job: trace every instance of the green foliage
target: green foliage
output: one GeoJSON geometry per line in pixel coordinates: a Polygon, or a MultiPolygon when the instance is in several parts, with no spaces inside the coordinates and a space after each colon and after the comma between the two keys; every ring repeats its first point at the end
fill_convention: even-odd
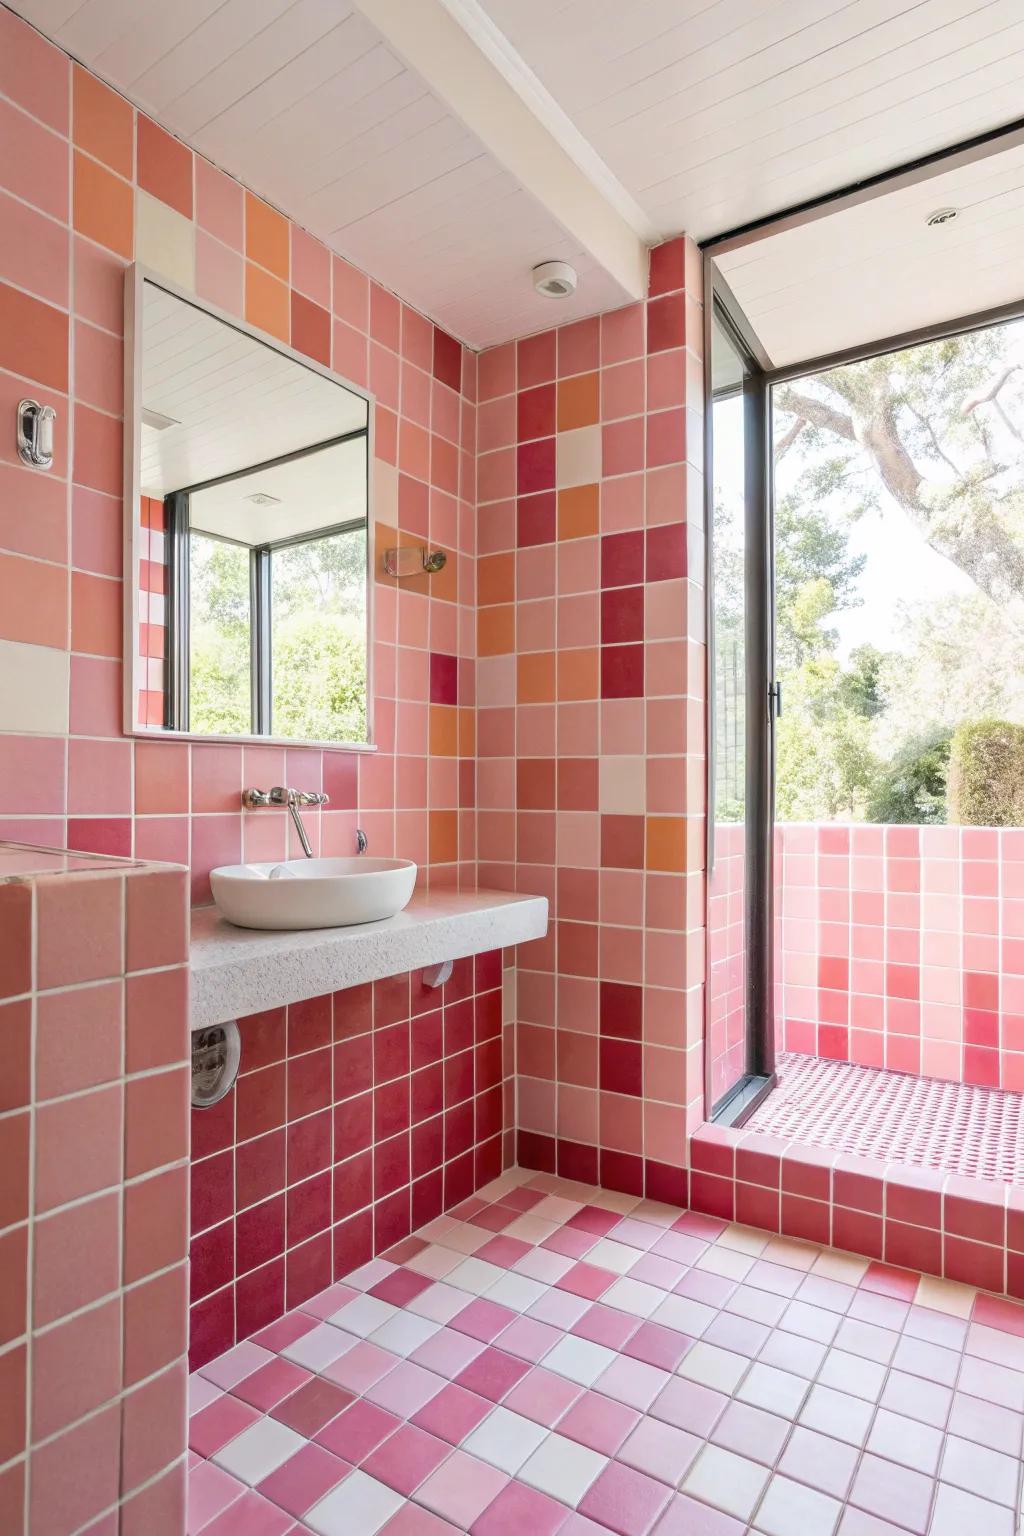
{"type": "Polygon", "coordinates": [[[949,728],[939,728],[928,734],[911,738],[903,743],[891,759],[879,765],[866,801],[865,816],[868,821],[887,824],[933,824],[946,822],[946,788],[952,732],[949,728]]]}
{"type": "Polygon", "coordinates": [[[998,827],[1024,825],[1024,726],[997,719],[985,719],[960,725],[953,735],[950,753],[949,789],[949,820],[965,825],[998,827]]]}
{"type": "Polygon", "coordinates": [[[306,611],[297,613],[275,627],[274,642],[273,734],[299,739],[331,741],[357,741],[366,739],[366,660],[365,631],[361,625],[340,615],[306,611]]]}

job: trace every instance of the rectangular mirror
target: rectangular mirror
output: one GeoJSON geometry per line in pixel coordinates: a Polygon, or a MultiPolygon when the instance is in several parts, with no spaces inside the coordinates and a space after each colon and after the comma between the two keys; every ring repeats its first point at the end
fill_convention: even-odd
{"type": "Polygon", "coordinates": [[[368,540],[370,403],[367,396],[318,366],[135,266],[126,278],[126,517],[130,580],[126,582],[126,720],[127,730],[321,744],[368,744],[368,540]]]}

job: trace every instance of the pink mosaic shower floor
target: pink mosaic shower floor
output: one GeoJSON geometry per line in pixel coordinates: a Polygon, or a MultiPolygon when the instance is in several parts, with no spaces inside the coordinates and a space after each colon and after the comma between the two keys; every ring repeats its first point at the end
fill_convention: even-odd
{"type": "Polygon", "coordinates": [[[1015,1536],[1020,1507],[1024,1431],[1024,1308],[955,1284],[543,1175],[514,1170],[454,1211],[200,1370],[191,1380],[189,1536],[451,1536],[608,1536],[1015,1536]]]}
{"type": "Polygon", "coordinates": [[[948,1171],[955,1174],[1024,1184],[1024,1098],[1018,1094],[790,1053],[778,1056],[778,1086],[746,1123],[746,1129],[847,1153],[948,1171]]]}

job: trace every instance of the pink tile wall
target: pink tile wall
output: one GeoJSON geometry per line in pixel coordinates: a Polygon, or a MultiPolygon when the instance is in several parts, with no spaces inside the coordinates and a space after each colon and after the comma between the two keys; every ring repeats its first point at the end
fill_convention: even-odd
{"type": "Polygon", "coordinates": [[[44,872],[4,877],[5,848],[0,844],[0,1167],[0,1530],[66,1536],[85,1528],[144,1536],[177,1536],[184,1529],[188,1142],[186,879],[184,871],[114,866],[48,875],[51,855],[28,862],[44,872]]]}
{"type": "Polygon", "coordinates": [[[784,825],[778,828],[777,1020],[779,1048],[954,1081],[1024,1092],[1024,831],[953,827],[784,825]]]}
{"type": "Polygon", "coordinates": [[[710,879],[707,922],[708,974],[706,993],[706,1048],[710,1101],[707,1113],[739,1079],[745,1070],[746,1011],[745,1000],[745,827],[741,824],[718,824],[715,828],[715,860],[710,879]]]}
{"type": "Polygon", "coordinates": [[[478,755],[478,846],[481,883],[547,895],[553,918],[548,937],[520,950],[517,983],[518,1152],[520,1162],[633,1192],[684,1199],[687,1122],[700,1114],[703,954],[703,788],[704,716],[701,316],[697,252],[679,239],[653,251],[648,301],[484,352],[479,362],[478,755]]]}
{"type": "MultiPolygon", "coordinates": [[[[474,877],[474,632],[476,359],[450,336],[167,134],[4,8],[0,12],[0,116],[17,151],[3,157],[0,175],[0,405],[9,420],[21,395],[35,396],[58,410],[55,467],[45,474],[20,465],[11,432],[0,442],[0,647],[15,646],[3,664],[22,680],[17,715],[28,724],[0,733],[0,835],[101,852],[189,863],[194,903],[209,902],[208,872],[215,864],[296,852],[286,817],[275,812],[241,814],[241,787],[284,781],[329,792],[331,809],[309,818],[316,847],[327,853],[350,852],[357,823],[367,830],[372,852],[413,857],[433,884],[471,884],[474,877]],[[376,754],[126,740],[122,733],[122,296],[124,267],[139,253],[179,281],[376,393],[375,528],[379,543],[428,542],[449,552],[444,575],[393,582],[377,573],[374,622],[376,754]]],[[[157,624],[162,599],[147,594],[157,624]]]]}
{"type": "Polygon", "coordinates": [[[497,1176],[512,1158],[511,1118],[511,1048],[506,1069],[503,1037],[501,952],[495,951],[458,962],[443,989],[426,988],[419,971],[243,1019],[241,1073],[233,1090],[215,1107],[192,1111],[191,1354],[194,1368],[278,1318],[497,1176]]]}

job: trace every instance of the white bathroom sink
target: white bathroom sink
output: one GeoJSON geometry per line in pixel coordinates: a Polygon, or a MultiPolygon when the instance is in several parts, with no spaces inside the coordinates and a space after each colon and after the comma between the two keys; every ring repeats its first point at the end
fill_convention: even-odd
{"type": "Polygon", "coordinates": [[[360,857],[313,858],[226,866],[212,870],[210,880],[215,903],[225,919],[240,927],[271,930],[297,930],[356,925],[388,918],[405,908],[413,893],[418,866],[409,860],[360,857]]]}

